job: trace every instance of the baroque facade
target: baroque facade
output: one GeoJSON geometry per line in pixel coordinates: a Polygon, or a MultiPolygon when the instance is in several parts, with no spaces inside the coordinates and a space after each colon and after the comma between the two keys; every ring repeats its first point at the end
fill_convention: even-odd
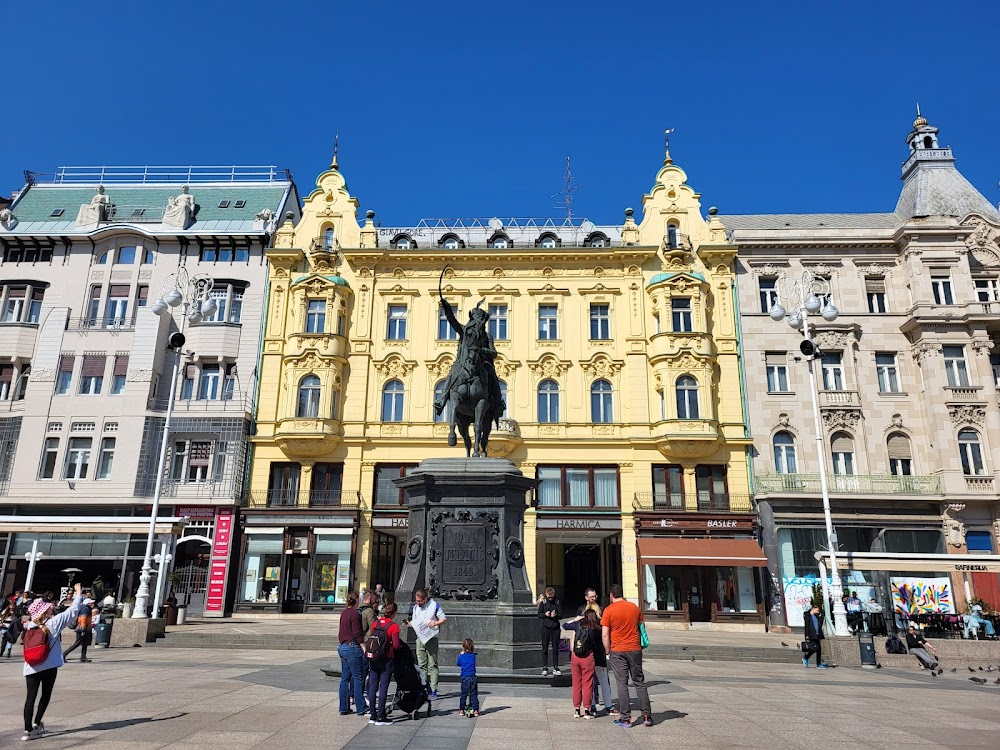
{"type": "Polygon", "coordinates": [[[189,521],[180,538],[169,540],[179,595],[196,612],[222,616],[232,592],[226,587],[240,500],[243,496],[256,382],[256,363],[267,271],[263,255],[278,217],[287,210],[298,216],[298,197],[290,177],[271,168],[232,168],[220,173],[210,168],[171,169],[61,168],[51,180],[31,180],[0,213],[0,514],[20,531],[0,534],[0,579],[4,592],[25,585],[33,539],[41,556],[33,571],[33,590],[57,590],[68,580],[62,568],[80,568],[79,579],[88,583],[99,577],[120,600],[135,594],[144,551],[168,404],[174,402],[162,481],[160,517],[187,516],[189,521]],[[176,279],[208,274],[215,312],[188,326],[178,382],[170,384],[173,356],[167,351],[168,336],[184,326],[180,306],[158,317],[153,302],[173,289],[176,279]],[[129,524],[128,517],[144,517],[147,524],[129,524]]]}
{"type": "MultiPolygon", "coordinates": [[[[1000,467],[1000,413],[998,409],[1000,318],[1000,213],[957,171],[952,150],[938,144],[938,129],[919,116],[908,136],[909,155],[902,167],[902,190],[895,210],[889,213],[727,216],[723,219],[739,252],[737,271],[751,423],[754,436],[754,481],[770,575],[769,605],[772,626],[799,625],[817,570],[814,552],[826,548],[806,364],[799,355],[801,333],[767,316],[779,293],[781,276],[799,277],[806,270],[827,280],[840,315],[832,324],[819,319],[816,339],[823,356],[816,362],[823,433],[823,459],[829,471],[834,523],[842,551],[902,553],[997,553],[1000,521],[996,475],[1000,467]]],[[[961,610],[967,597],[980,596],[1000,607],[996,573],[957,573],[928,566],[921,577],[951,577],[956,606],[961,610]]],[[[889,605],[889,572],[850,571],[844,586],[889,605]]]]}
{"type": "Polygon", "coordinates": [[[699,196],[668,154],[642,204],[641,222],[627,208],[622,225],[596,226],[587,221],[514,219],[426,221],[411,227],[383,227],[369,210],[363,222],[335,158],[304,202],[301,220],[285,220],[266,252],[270,277],[261,362],[261,390],[236,606],[239,611],[324,611],[341,603],[348,588],[394,586],[401,570],[408,519],[402,496],[394,483],[427,457],[462,456],[462,447],[447,447],[447,416],[432,409],[457,348],[437,297],[439,283],[461,321],[476,304],[487,308],[507,410],[490,438],[490,454],[507,457],[540,485],[526,500],[525,559],[535,593],[552,584],[569,610],[591,585],[603,592],[616,581],[655,619],[685,627],[694,622],[762,626],[760,571],[766,560],[756,541],[748,472],[749,439],[741,381],[734,248],[713,209],[703,218],[699,196]]]}

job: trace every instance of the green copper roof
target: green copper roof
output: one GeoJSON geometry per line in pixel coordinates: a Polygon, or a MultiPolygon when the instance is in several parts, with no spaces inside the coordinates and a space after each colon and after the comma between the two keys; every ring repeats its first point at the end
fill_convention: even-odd
{"type": "MultiPolygon", "coordinates": [[[[350,288],[350,286],[346,279],[338,275],[322,275],[322,278],[324,278],[335,284],[350,288]]],[[[318,274],[307,274],[297,278],[293,283],[293,285],[315,276],[321,276],[318,274]]]]}
{"type": "Polygon", "coordinates": [[[667,280],[678,275],[686,275],[697,279],[704,282],[708,282],[703,275],[697,272],[679,273],[681,272],[661,272],[654,275],[647,285],[650,286],[667,280]]]}

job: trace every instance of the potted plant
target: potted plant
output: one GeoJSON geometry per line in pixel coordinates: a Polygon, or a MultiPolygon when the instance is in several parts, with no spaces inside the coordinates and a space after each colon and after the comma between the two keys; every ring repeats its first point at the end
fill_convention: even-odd
{"type": "Polygon", "coordinates": [[[127,619],[131,617],[133,612],[136,600],[134,595],[126,598],[122,606],[122,611],[121,618],[127,619]]]}

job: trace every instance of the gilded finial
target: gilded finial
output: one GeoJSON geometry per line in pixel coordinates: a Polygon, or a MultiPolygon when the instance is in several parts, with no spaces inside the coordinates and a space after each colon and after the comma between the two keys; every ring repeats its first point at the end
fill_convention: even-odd
{"type": "Polygon", "coordinates": [[[669,138],[670,134],[674,132],[676,128],[669,128],[664,130],[665,142],[665,152],[664,165],[668,165],[672,163],[672,159],[669,150],[669,138]]]}
{"type": "Polygon", "coordinates": [[[922,115],[920,111],[920,106],[918,101],[916,104],[917,117],[914,121],[913,126],[914,130],[918,130],[928,124],[928,122],[922,115]]]}
{"type": "Polygon", "coordinates": [[[335,142],[333,156],[330,168],[335,170],[339,169],[338,159],[339,141],[339,130],[335,135],[335,142]]]}

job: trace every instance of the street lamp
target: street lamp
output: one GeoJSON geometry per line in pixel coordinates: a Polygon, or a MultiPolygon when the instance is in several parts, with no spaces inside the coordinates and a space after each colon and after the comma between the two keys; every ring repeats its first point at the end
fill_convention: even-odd
{"type": "Polygon", "coordinates": [[[831,566],[831,590],[833,602],[834,635],[839,636],[849,636],[846,611],[842,598],[843,589],[837,561],[838,540],[832,522],[822,425],[817,396],[817,385],[814,363],[822,354],[812,338],[813,333],[808,316],[818,313],[826,322],[833,322],[839,316],[839,311],[830,300],[830,285],[826,280],[805,269],[800,280],[785,275],[777,284],[778,299],[769,310],[770,317],[777,322],[786,319],[789,325],[803,334],[800,350],[806,359],[810,378],[810,393],[812,402],[815,437],[819,462],[820,483],[831,566]]]}
{"type": "Polygon", "coordinates": [[[25,591],[30,592],[32,587],[36,563],[44,557],[44,553],[38,550],[38,540],[35,536],[32,540],[32,549],[23,556],[29,564],[26,578],[25,591]]]}
{"type": "Polygon", "coordinates": [[[215,282],[208,274],[189,275],[186,269],[182,268],[165,279],[162,288],[162,295],[150,306],[153,313],[159,316],[170,313],[171,308],[182,307],[180,330],[170,335],[168,349],[174,352],[164,429],[162,436],[150,521],[143,563],[140,574],[140,585],[136,594],[136,601],[132,616],[133,620],[148,618],[154,537],[158,515],[173,409],[174,395],[185,338],[183,333],[187,322],[196,324],[216,312],[217,305],[210,295],[215,282]]]}

